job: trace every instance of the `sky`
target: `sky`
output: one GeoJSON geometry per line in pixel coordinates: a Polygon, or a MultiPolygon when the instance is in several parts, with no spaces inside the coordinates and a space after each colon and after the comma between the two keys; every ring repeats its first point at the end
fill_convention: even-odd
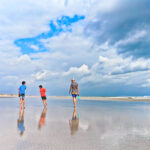
{"type": "Polygon", "coordinates": [[[129,0],[48,0],[13,0],[9,1],[5,0],[1,0],[0,3],[0,84],[0,93],[16,94],[22,81],[25,80],[27,85],[27,95],[39,95],[38,85],[42,84],[47,90],[47,95],[63,95],[67,97],[71,78],[74,77],[79,84],[80,92],[81,96],[150,96],[150,10],[149,12],[150,1],[146,0],[133,0],[132,2],[129,0]]]}

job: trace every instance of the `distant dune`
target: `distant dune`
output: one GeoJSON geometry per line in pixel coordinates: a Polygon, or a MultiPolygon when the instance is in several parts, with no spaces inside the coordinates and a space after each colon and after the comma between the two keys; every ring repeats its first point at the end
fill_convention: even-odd
{"type": "Polygon", "coordinates": [[[9,97],[7,98],[11,97],[14,98],[12,97],[17,97],[19,95],[11,94],[0,94],[0,98],[4,98],[7,97],[5,98],[9,97]]]}
{"type": "MultiPolygon", "coordinates": [[[[143,96],[145,97],[82,97],[81,95],[80,100],[93,100],[108,101],[150,101],[150,96],[148,97],[143,96]]],[[[72,97],[70,96],[47,96],[49,100],[50,99],[72,99],[72,97]]],[[[19,96],[15,94],[0,94],[0,98],[15,98],[19,96]]],[[[28,96],[28,95],[25,97],[29,98],[27,97],[34,98],[38,98],[41,96],[28,96]]]]}

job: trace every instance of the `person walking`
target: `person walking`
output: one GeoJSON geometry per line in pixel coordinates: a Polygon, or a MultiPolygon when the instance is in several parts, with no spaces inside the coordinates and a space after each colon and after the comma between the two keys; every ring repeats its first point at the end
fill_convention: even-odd
{"type": "Polygon", "coordinates": [[[23,109],[25,109],[25,96],[26,86],[26,82],[24,81],[22,81],[22,85],[19,87],[18,91],[18,95],[20,98],[20,106],[22,109],[22,102],[23,104],[23,109]]]}
{"type": "Polygon", "coordinates": [[[69,95],[71,92],[73,99],[74,107],[76,107],[76,101],[77,101],[76,97],[79,96],[79,86],[77,82],[76,83],[74,78],[72,78],[71,81],[70,89],[69,90],[69,95]]]}
{"type": "Polygon", "coordinates": [[[42,98],[44,107],[48,106],[47,105],[47,101],[46,92],[47,90],[45,88],[44,89],[42,85],[39,85],[41,97],[42,98]]]}

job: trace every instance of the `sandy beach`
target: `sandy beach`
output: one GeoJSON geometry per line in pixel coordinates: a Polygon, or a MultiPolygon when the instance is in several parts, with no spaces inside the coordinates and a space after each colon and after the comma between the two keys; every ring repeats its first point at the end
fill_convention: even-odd
{"type": "MultiPolygon", "coordinates": [[[[143,101],[150,102],[150,96],[142,97],[128,97],[130,96],[124,97],[90,97],[82,96],[81,95],[80,100],[91,100],[106,101],[140,101],[138,102],[143,101]]],[[[70,96],[47,96],[49,100],[50,99],[58,99],[62,100],[60,99],[64,99],[68,100],[73,98],[70,96]]],[[[0,94],[0,98],[15,98],[19,96],[15,94],[0,94]]],[[[41,96],[31,96],[27,95],[26,97],[31,98],[38,98],[41,96]]]]}
{"type": "MultiPolygon", "coordinates": [[[[106,101],[150,101],[150,97],[82,97],[81,95],[80,100],[91,100],[106,101]]],[[[49,96],[49,98],[56,99],[72,99],[72,97],[68,96],[49,96]]]]}

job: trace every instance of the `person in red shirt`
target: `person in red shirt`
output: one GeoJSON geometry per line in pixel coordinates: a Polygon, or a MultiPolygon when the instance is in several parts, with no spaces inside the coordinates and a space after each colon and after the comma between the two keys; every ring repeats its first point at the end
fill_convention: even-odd
{"type": "Polygon", "coordinates": [[[45,92],[46,94],[46,89],[42,87],[44,86],[40,85],[39,85],[41,97],[42,98],[44,107],[48,106],[47,105],[47,100],[46,95],[45,92]]]}

